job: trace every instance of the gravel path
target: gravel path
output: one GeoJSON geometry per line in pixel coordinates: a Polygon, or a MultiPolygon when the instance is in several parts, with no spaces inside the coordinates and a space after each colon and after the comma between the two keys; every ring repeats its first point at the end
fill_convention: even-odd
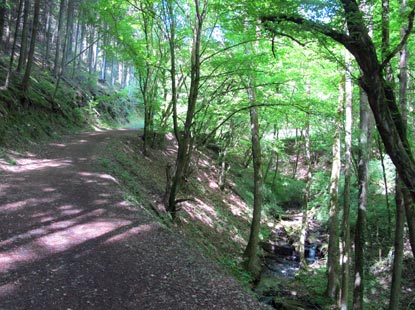
{"type": "Polygon", "coordinates": [[[113,310],[132,309],[260,309],[266,308],[242,289],[238,283],[180,239],[179,235],[168,230],[147,216],[143,210],[132,206],[124,200],[115,179],[104,172],[99,164],[100,156],[109,140],[136,134],[132,131],[106,131],[81,134],[67,138],[63,141],[44,145],[37,151],[17,160],[16,166],[0,160],[0,310],[58,309],[63,310],[92,309],[113,310]]]}

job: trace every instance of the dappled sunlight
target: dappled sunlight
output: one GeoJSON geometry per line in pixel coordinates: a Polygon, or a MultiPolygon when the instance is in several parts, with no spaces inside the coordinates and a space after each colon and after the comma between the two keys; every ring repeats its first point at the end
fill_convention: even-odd
{"type": "Polygon", "coordinates": [[[194,200],[196,201],[196,205],[194,205],[188,202],[183,203],[183,208],[192,218],[196,219],[209,226],[210,227],[215,228],[214,222],[213,219],[217,222],[221,222],[220,218],[218,216],[214,207],[210,205],[207,204],[201,200],[197,198],[194,200]]]}
{"type": "Polygon", "coordinates": [[[108,239],[103,243],[105,244],[109,244],[122,241],[134,236],[145,232],[146,233],[156,229],[160,226],[154,223],[152,224],[145,224],[135,227],[132,228],[122,233],[120,233],[108,239]]]}
{"type": "MultiPolygon", "coordinates": [[[[112,176],[107,174],[99,173],[83,172],[79,172],[78,175],[80,175],[82,177],[92,178],[96,178],[105,180],[109,180],[117,184],[119,184],[117,180],[112,176]]],[[[85,182],[87,183],[91,183],[96,182],[95,180],[91,179],[86,179],[85,182]]]]}
{"type": "Polygon", "coordinates": [[[93,239],[105,234],[122,226],[130,224],[132,222],[125,220],[120,220],[100,219],[102,220],[97,220],[83,224],[72,226],[67,229],[49,234],[38,239],[36,243],[46,248],[51,253],[55,253],[65,251],[72,247],[91,239],[93,239]]]}
{"type": "Polygon", "coordinates": [[[235,216],[246,219],[251,215],[249,215],[251,211],[247,204],[237,195],[233,194],[235,193],[230,193],[228,196],[223,199],[223,203],[227,206],[231,213],[235,216]]]}
{"type": "Polygon", "coordinates": [[[18,211],[27,207],[34,206],[41,204],[49,203],[55,200],[53,199],[55,198],[47,197],[45,198],[31,198],[15,202],[6,203],[2,205],[0,205],[0,214],[3,213],[10,213],[18,211]]]}
{"type": "Polygon", "coordinates": [[[46,193],[51,192],[55,192],[56,190],[56,188],[48,187],[44,188],[42,188],[43,193],[44,192],[48,192],[46,193]]]}
{"type": "Polygon", "coordinates": [[[12,173],[21,173],[31,171],[44,169],[49,168],[63,168],[71,165],[73,161],[65,159],[41,159],[23,158],[15,159],[15,164],[11,164],[4,161],[0,159],[0,169],[12,173]]]}
{"type": "Polygon", "coordinates": [[[68,145],[61,143],[51,143],[48,145],[60,148],[64,148],[68,145]]]}
{"type": "Polygon", "coordinates": [[[0,286],[0,298],[4,298],[8,296],[8,295],[12,295],[20,286],[20,284],[16,282],[11,282],[13,283],[8,283],[1,285],[0,286]]]}
{"type": "MultiPolygon", "coordinates": [[[[79,223],[79,219],[75,219],[57,222],[45,227],[34,229],[28,232],[13,237],[0,243],[1,248],[12,248],[0,251],[0,272],[4,273],[19,267],[20,265],[43,259],[48,256],[54,254],[61,253],[88,241],[98,238],[125,226],[131,224],[131,221],[120,219],[106,219],[97,219],[84,223],[79,223]],[[11,246],[15,243],[25,239],[32,241],[19,246],[11,246]]],[[[121,240],[142,232],[146,232],[151,230],[151,225],[145,225],[142,227],[135,227],[117,236],[112,237],[112,242],[121,240]]]]}

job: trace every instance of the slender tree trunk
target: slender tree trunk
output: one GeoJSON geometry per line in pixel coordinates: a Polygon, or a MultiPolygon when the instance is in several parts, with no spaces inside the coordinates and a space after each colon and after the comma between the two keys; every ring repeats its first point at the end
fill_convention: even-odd
{"type": "MultiPolygon", "coordinates": [[[[259,237],[261,215],[262,203],[262,184],[261,151],[259,127],[258,115],[257,108],[253,107],[250,110],[251,132],[253,166],[254,172],[254,198],[253,213],[249,238],[244,254],[245,258],[247,259],[246,264],[247,271],[254,275],[258,275],[258,261],[257,252],[259,237]]],[[[256,103],[256,97],[255,90],[252,86],[249,80],[247,90],[251,106],[256,103]]]]}
{"type": "Polygon", "coordinates": [[[359,143],[358,174],[358,206],[355,239],[355,254],[354,283],[353,306],[353,310],[359,310],[363,309],[364,301],[364,287],[365,275],[364,271],[365,263],[365,248],[366,236],[365,232],[366,228],[367,204],[368,194],[368,169],[369,155],[371,143],[371,124],[366,93],[361,89],[360,98],[360,123],[359,127],[360,131],[359,143]]]}
{"type": "Polygon", "coordinates": [[[40,10],[40,6],[41,0],[35,0],[34,3],[34,10],[33,21],[31,39],[30,46],[27,63],[25,72],[22,80],[21,87],[23,92],[26,92],[29,86],[29,80],[31,73],[32,67],[34,60],[35,51],[36,43],[36,39],[38,31],[39,22],[40,10]]]}
{"type": "MultiPolygon", "coordinates": [[[[79,18],[78,23],[80,23],[81,24],[80,29],[80,33],[79,48],[81,51],[84,50],[84,41],[86,41],[86,37],[87,31],[86,32],[87,27],[86,27],[85,23],[82,18],[83,16],[81,12],[78,14],[80,15],[79,18]]],[[[86,57],[81,55],[78,59],[77,66],[78,69],[80,69],[82,64],[86,57]]],[[[92,50],[92,47],[91,48],[92,50]]]]}
{"type": "MultiPolygon", "coordinates": [[[[4,29],[6,18],[7,9],[6,4],[6,0],[0,0],[0,44],[3,48],[4,46],[2,45],[3,41],[4,29]]],[[[1,48],[2,49],[4,50],[5,49],[1,48]]]]}
{"type": "Polygon", "coordinates": [[[51,0],[48,0],[46,3],[47,14],[46,17],[46,35],[45,48],[43,60],[43,66],[42,64],[43,69],[49,68],[50,48],[52,33],[52,8],[52,4],[51,0]]]}
{"type": "Polygon", "coordinates": [[[65,65],[73,56],[73,37],[74,19],[75,5],[74,0],[68,0],[67,11],[67,16],[66,37],[66,50],[64,51],[65,55],[65,65]]]}
{"type": "Polygon", "coordinates": [[[296,128],[295,131],[295,139],[293,148],[297,150],[296,153],[295,161],[293,165],[293,167],[292,178],[294,179],[296,178],[298,165],[300,152],[300,148],[298,147],[296,147],[298,143],[298,128],[296,128]]]}
{"type": "Polygon", "coordinates": [[[391,208],[389,200],[389,191],[387,179],[385,163],[384,162],[384,157],[383,148],[380,136],[377,140],[378,140],[378,148],[380,156],[380,160],[381,164],[382,172],[383,179],[385,191],[385,201],[387,210],[388,222],[388,235],[391,239],[392,237],[392,219],[391,208]]]}
{"type": "Polygon", "coordinates": [[[54,64],[54,69],[53,73],[55,77],[57,77],[59,73],[59,63],[60,59],[61,43],[61,39],[63,35],[62,31],[64,22],[65,0],[60,0],[59,16],[58,21],[58,26],[56,38],[56,46],[54,64]]]}
{"type": "MultiPolygon", "coordinates": [[[[351,204],[350,200],[351,188],[352,148],[352,137],[353,115],[352,111],[353,99],[353,86],[351,77],[349,73],[346,73],[345,88],[346,107],[345,108],[345,129],[344,171],[344,183],[343,206],[343,214],[341,232],[342,230],[342,257],[341,261],[342,267],[342,274],[341,293],[340,306],[341,310],[349,310],[349,305],[348,307],[350,288],[350,275],[351,253],[350,221],[350,208],[351,204]]],[[[350,56],[347,52],[346,61],[347,67],[351,70],[350,60],[350,56]]]]}
{"type": "Polygon", "coordinates": [[[201,5],[199,0],[194,0],[196,13],[195,14],[193,29],[193,38],[191,54],[191,65],[190,88],[188,97],[187,110],[183,136],[179,141],[179,146],[176,161],[176,167],[169,198],[167,209],[174,219],[176,216],[176,196],[182,184],[184,174],[187,169],[186,164],[191,152],[190,148],[192,136],[192,129],[195,110],[199,92],[201,57],[200,52],[202,40],[202,31],[203,25],[207,12],[207,4],[208,0],[205,0],[203,6],[201,5]]]}
{"type": "MultiPolygon", "coordinates": [[[[275,162],[276,152],[274,148],[272,148],[269,160],[265,170],[264,177],[264,182],[267,183],[267,178],[269,173],[271,169],[271,168],[275,162]]],[[[274,142],[276,140],[277,134],[277,130],[276,125],[274,125],[273,138],[274,142]]]]}
{"type": "Polygon", "coordinates": [[[339,226],[338,222],[339,214],[338,195],[341,166],[341,143],[340,139],[342,126],[341,122],[343,115],[343,110],[345,95],[345,79],[343,79],[340,85],[338,109],[337,116],[336,127],[334,137],[332,154],[333,156],[332,168],[330,182],[329,234],[328,256],[327,265],[328,278],[327,291],[327,296],[335,300],[337,299],[340,287],[340,272],[339,260],[340,256],[339,245],[339,226]]]}
{"type": "MultiPolygon", "coordinates": [[[[78,51],[78,48],[80,45],[80,49],[79,50],[82,51],[82,44],[80,44],[79,40],[81,28],[79,19],[78,17],[75,36],[74,56],[75,55],[77,55],[78,51]]],[[[72,78],[75,74],[75,72],[77,65],[78,62],[79,64],[79,61],[73,61],[72,72],[72,78]]],[[[79,59],[83,58],[82,57],[82,54],[80,54],[78,58],[79,59]]]]}
{"type": "Polygon", "coordinates": [[[23,17],[23,24],[21,41],[19,58],[18,65],[16,70],[19,74],[23,69],[27,59],[27,53],[28,31],[28,27],[29,21],[28,23],[29,18],[30,2],[29,0],[25,0],[24,4],[23,17]]]}
{"type": "Polygon", "coordinates": [[[89,43],[91,46],[89,49],[88,53],[87,62],[88,69],[88,73],[91,74],[93,73],[94,53],[94,46],[93,42],[95,41],[94,33],[95,35],[95,29],[91,27],[89,27],[89,34],[88,39],[89,37],[89,43]]]}
{"type": "Polygon", "coordinates": [[[311,158],[311,153],[310,130],[310,115],[308,112],[306,115],[306,121],[304,134],[305,148],[305,163],[307,171],[306,176],[306,184],[304,192],[302,209],[303,209],[301,228],[300,234],[299,247],[298,251],[300,255],[300,264],[301,268],[306,268],[305,250],[305,246],[307,237],[308,225],[308,206],[310,199],[310,191],[312,179],[311,158]]]}
{"type": "Polygon", "coordinates": [[[25,0],[20,0],[19,3],[18,7],[14,33],[13,37],[13,41],[12,48],[10,56],[8,72],[7,71],[6,79],[4,84],[1,88],[1,90],[7,89],[9,85],[9,83],[10,77],[13,71],[13,67],[15,52],[17,45],[17,41],[20,23],[20,20],[23,7],[23,1],[25,0]]]}
{"type": "MultiPolygon", "coordinates": [[[[396,187],[395,200],[396,206],[395,225],[394,248],[394,255],[389,306],[389,310],[396,310],[400,309],[401,284],[402,276],[403,253],[404,249],[404,231],[405,209],[412,206],[412,199],[410,199],[410,194],[398,175],[396,177],[396,187]]],[[[399,91],[399,100],[404,128],[404,133],[406,136],[407,118],[407,51],[406,44],[402,49],[400,56],[399,91]]],[[[406,9],[406,0],[402,0],[401,7],[402,14],[406,9]]],[[[403,25],[402,30],[403,34],[406,30],[408,25],[403,25]]],[[[383,0],[388,6],[389,4],[387,0],[383,0]]],[[[384,4],[384,11],[385,9],[385,3],[384,4]]]]}
{"type": "Polygon", "coordinates": [[[397,310],[401,309],[400,306],[401,284],[401,280],[403,256],[403,240],[404,230],[405,208],[405,202],[403,185],[399,179],[399,175],[396,178],[396,189],[395,198],[396,208],[395,223],[394,250],[394,254],[391,287],[389,305],[389,310],[397,310]]]}

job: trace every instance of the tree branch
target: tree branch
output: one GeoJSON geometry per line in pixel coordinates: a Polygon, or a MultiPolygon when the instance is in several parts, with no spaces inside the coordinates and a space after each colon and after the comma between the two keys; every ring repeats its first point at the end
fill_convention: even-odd
{"type": "MultiPolygon", "coordinates": [[[[206,144],[206,143],[213,134],[222,126],[236,114],[243,111],[253,108],[258,107],[266,107],[287,106],[293,106],[292,104],[288,104],[277,103],[273,104],[258,104],[246,106],[238,109],[232,112],[215,127],[205,138],[202,142],[202,145],[206,144]]],[[[299,106],[295,107],[302,111],[306,111],[307,109],[303,107],[299,106]]]]}
{"type": "Polygon", "coordinates": [[[408,40],[413,28],[415,12],[415,8],[414,10],[413,8],[408,17],[408,26],[399,44],[386,56],[381,65],[381,69],[383,70],[384,68],[390,61],[404,46],[408,40]]]}
{"type": "MultiPolygon", "coordinates": [[[[339,32],[325,25],[321,24],[311,21],[299,16],[279,15],[275,16],[265,16],[261,17],[261,22],[263,22],[267,30],[274,34],[281,34],[281,33],[272,28],[270,24],[273,24],[283,22],[291,22],[304,27],[306,31],[315,31],[327,36],[333,39],[339,43],[345,45],[345,46],[350,45],[350,38],[344,33],[339,32]]],[[[297,43],[299,41],[295,40],[297,43]]]]}
{"type": "MultiPolygon", "coordinates": [[[[307,47],[305,46],[310,42],[307,42],[303,43],[292,36],[288,34],[281,32],[275,31],[272,33],[276,36],[281,36],[286,37],[290,39],[298,44],[303,47],[307,47]]],[[[273,50],[274,50],[274,46],[275,42],[274,43],[275,36],[272,41],[273,50]]],[[[275,52],[274,55],[275,57],[275,52]]]]}

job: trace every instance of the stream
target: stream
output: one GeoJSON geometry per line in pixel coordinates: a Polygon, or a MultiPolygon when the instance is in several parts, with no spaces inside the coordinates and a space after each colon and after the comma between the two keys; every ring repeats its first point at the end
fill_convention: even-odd
{"type": "MultiPolygon", "coordinates": [[[[260,296],[259,300],[277,309],[315,310],[319,308],[303,300],[299,297],[294,284],[296,274],[300,268],[299,258],[293,246],[288,244],[272,246],[272,252],[268,251],[263,260],[263,269],[258,283],[256,287],[255,292],[260,296]]],[[[305,251],[307,265],[313,264],[317,260],[320,253],[317,245],[312,244],[308,244],[305,251]]]]}

